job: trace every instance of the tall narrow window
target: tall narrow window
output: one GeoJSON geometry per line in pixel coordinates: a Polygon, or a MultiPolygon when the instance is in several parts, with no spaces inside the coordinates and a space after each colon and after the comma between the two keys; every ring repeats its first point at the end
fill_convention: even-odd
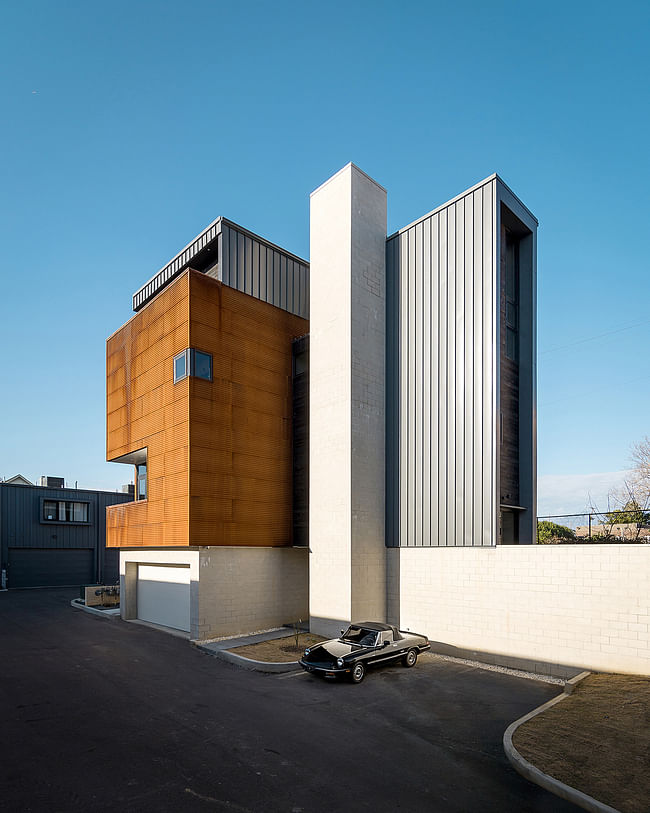
{"type": "Polygon", "coordinates": [[[506,232],[505,297],[506,348],[506,357],[513,361],[518,362],[519,352],[519,326],[518,322],[519,312],[519,244],[507,230],[506,232]]]}
{"type": "Polygon", "coordinates": [[[147,497],[147,467],[146,463],[141,463],[136,465],[136,500],[145,500],[147,497]]]}

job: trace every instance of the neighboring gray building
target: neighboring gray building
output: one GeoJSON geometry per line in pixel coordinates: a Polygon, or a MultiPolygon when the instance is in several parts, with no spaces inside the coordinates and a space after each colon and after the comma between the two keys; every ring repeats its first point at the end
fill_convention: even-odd
{"type": "Polygon", "coordinates": [[[105,548],[105,526],[106,506],[131,501],[129,494],[106,491],[36,486],[13,482],[2,482],[0,486],[0,568],[3,586],[10,588],[68,586],[118,581],[119,551],[105,548]]]}

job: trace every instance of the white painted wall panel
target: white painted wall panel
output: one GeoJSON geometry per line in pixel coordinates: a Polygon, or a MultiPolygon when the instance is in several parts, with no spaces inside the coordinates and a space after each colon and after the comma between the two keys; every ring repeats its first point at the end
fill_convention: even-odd
{"type": "Polygon", "coordinates": [[[190,631],[190,567],[151,565],[139,564],[138,569],[137,594],[137,617],[141,620],[186,631],[190,631]]]}

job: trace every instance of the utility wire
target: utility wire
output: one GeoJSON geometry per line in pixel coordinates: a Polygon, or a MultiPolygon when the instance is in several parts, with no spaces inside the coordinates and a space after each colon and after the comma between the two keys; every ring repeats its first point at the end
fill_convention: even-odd
{"type": "Polygon", "coordinates": [[[556,346],[540,352],[540,355],[544,355],[602,338],[619,333],[650,322],[650,319],[643,319],[600,334],[580,339],[561,345],[556,346]]]}

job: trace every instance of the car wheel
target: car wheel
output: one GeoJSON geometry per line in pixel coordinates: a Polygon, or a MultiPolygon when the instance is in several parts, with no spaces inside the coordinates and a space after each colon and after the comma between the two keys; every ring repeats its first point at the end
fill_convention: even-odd
{"type": "Polygon", "coordinates": [[[406,668],[410,668],[416,664],[418,656],[418,653],[416,649],[409,649],[403,659],[402,663],[406,668]]]}
{"type": "Polygon", "coordinates": [[[365,677],[366,671],[365,667],[363,663],[357,663],[354,667],[351,674],[351,678],[352,682],[357,683],[361,683],[365,677]]]}

